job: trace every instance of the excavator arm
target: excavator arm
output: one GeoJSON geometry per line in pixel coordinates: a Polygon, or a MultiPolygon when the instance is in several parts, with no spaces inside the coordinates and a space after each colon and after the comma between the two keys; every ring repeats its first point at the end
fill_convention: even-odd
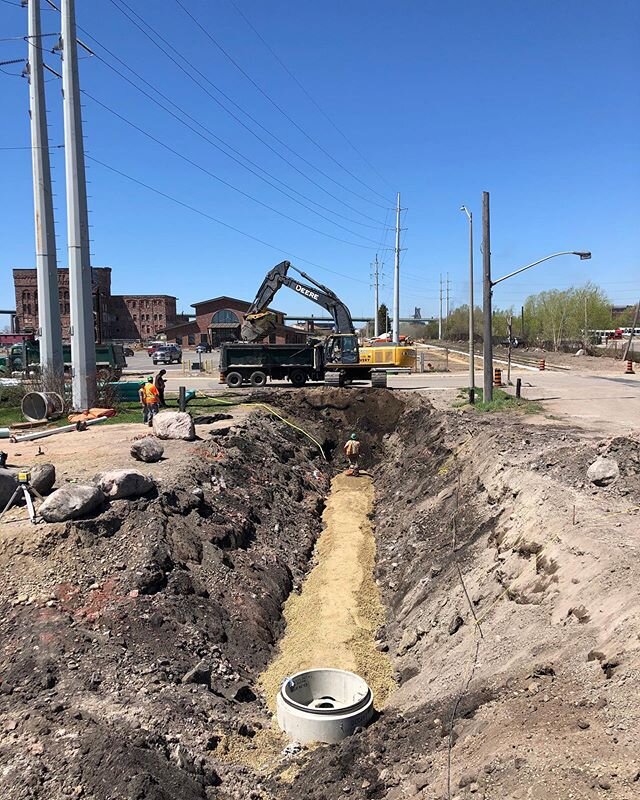
{"type": "Polygon", "coordinates": [[[283,261],[271,270],[266,276],[255,298],[246,315],[241,328],[241,338],[246,341],[254,342],[263,340],[275,327],[274,316],[266,309],[279,289],[283,286],[287,286],[296,292],[313,301],[327,310],[333,318],[338,334],[355,334],[352,318],[348,308],[332,290],[316,281],[305,273],[291,266],[290,262],[283,261]],[[288,273],[290,268],[312,284],[308,286],[293,278],[288,273]]]}

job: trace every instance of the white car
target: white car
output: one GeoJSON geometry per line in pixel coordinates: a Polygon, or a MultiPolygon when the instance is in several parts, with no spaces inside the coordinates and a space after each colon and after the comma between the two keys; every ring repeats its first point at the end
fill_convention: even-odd
{"type": "Polygon", "coordinates": [[[156,365],[161,364],[182,363],[182,350],[175,345],[170,345],[157,348],[152,355],[153,364],[156,365]]]}

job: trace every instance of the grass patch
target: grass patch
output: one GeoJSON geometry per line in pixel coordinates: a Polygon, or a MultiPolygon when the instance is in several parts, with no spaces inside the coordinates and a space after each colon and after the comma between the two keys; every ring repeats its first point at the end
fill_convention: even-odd
{"type": "Polygon", "coordinates": [[[478,412],[502,412],[513,411],[518,413],[531,414],[538,413],[544,410],[539,402],[527,400],[522,398],[518,399],[503,390],[498,388],[494,388],[493,393],[493,400],[490,402],[484,402],[482,388],[475,388],[475,394],[476,402],[472,406],[468,401],[469,392],[468,388],[459,389],[459,396],[462,400],[461,402],[455,401],[454,407],[473,409],[478,412]]]}

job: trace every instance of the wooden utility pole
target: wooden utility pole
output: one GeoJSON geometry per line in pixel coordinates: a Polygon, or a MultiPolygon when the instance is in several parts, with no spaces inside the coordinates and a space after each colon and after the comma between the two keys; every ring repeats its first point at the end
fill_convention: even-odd
{"type": "Polygon", "coordinates": [[[636,328],[638,324],[639,313],[640,309],[640,301],[636,304],[636,308],[633,323],[632,325],[630,337],[623,355],[623,360],[627,360],[630,351],[636,328]]]}

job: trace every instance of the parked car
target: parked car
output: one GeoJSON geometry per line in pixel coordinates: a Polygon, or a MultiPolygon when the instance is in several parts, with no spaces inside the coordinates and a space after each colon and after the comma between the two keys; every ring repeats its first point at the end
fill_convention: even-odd
{"type": "Polygon", "coordinates": [[[165,364],[178,363],[182,363],[182,350],[175,345],[170,345],[166,346],[158,347],[154,352],[152,356],[153,364],[157,365],[161,363],[165,364]]]}
{"type": "Polygon", "coordinates": [[[156,341],[149,344],[147,348],[148,356],[152,356],[156,349],[167,346],[167,341],[156,341]]]}
{"type": "Polygon", "coordinates": [[[211,352],[212,348],[211,347],[208,343],[201,343],[196,346],[195,351],[197,353],[207,353],[211,352]]]}

